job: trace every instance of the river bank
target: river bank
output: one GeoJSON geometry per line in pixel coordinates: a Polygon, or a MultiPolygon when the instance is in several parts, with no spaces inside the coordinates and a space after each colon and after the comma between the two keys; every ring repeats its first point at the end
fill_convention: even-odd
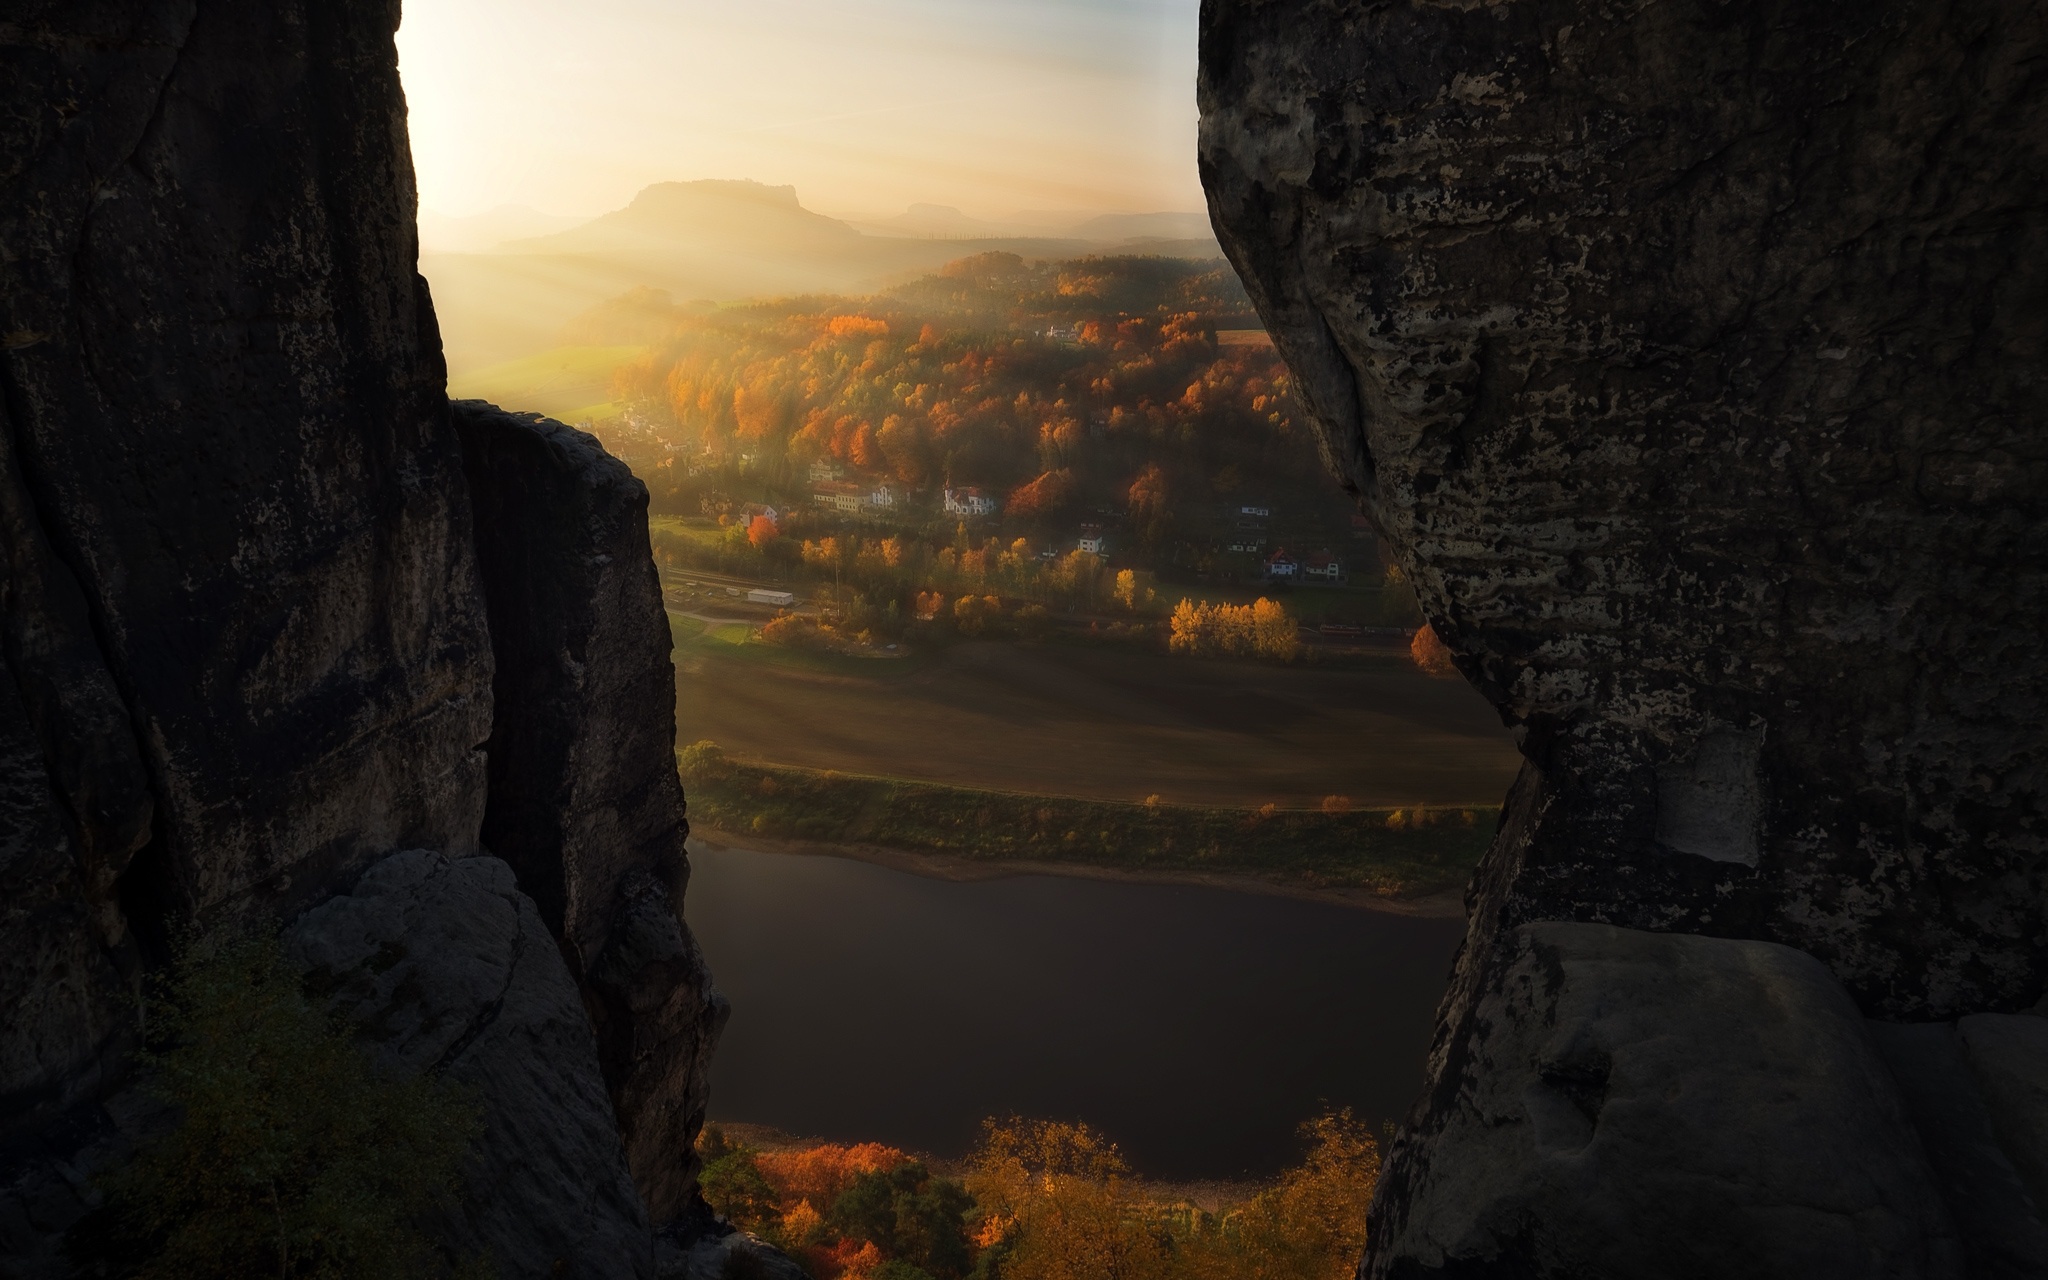
{"type": "Polygon", "coordinates": [[[1153,796],[1137,803],[965,787],[737,760],[712,743],[700,742],[677,753],[694,824],[738,839],[799,842],[813,852],[837,853],[932,876],[1053,874],[1144,883],[1195,884],[1298,896],[1324,902],[1448,916],[1491,838],[1499,810],[1482,806],[1358,808],[1335,796],[1319,809],[1172,804],[1153,796]]]}
{"type": "Polygon", "coordinates": [[[717,850],[736,850],[781,855],[843,858],[941,881],[964,883],[1037,875],[1130,884],[1187,885],[1280,897],[1426,919],[1458,919],[1464,916],[1463,889],[1448,889],[1412,898],[1400,898],[1353,886],[1316,885],[1237,874],[1191,870],[1139,870],[1064,862],[1023,859],[992,861],[858,843],[844,843],[729,832],[713,827],[692,827],[690,842],[717,850]]]}

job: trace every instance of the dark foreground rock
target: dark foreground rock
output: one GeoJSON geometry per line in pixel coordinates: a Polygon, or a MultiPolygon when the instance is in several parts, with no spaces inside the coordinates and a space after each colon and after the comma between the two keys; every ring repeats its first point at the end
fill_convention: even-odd
{"type": "Polygon", "coordinates": [[[388,1069],[439,1075],[467,1087],[485,1110],[485,1129],[465,1175],[461,1214],[439,1224],[436,1233],[457,1256],[488,1255],[502,1276],[650,1276],[654,1243],[644,1207],[635,1194],[578,989],[533,901],[518,890],[509,866],[489,856],[452,860],[427,850],[394,854],[371,867],[351,893],[314,908],[285,931],[286,950],[388,1069]]]}
{"type": "MultiPolygon", "coordinates": [[[[1432,625],[1515,732],[1527,762],[1470,892],[1470,931],[1440,1016],[1426,1096],[1388,1158],[1370,1261],[1376,1274],[1422,1274],[1404,1223],[1441,1222],[1454,1115],[1498,1028],[1483,1015],[1522,956],[1522,925],[1562,920],[1783,944],[1815,957],[1871,1019],[1944,1025],[2028,1009],[2048,990],[2048,828],[2041,732],[2048,706],[2048,83],[2033,70],[2048,51],[2048,9],[2020,2],[1729,5],[1693,0],[1658,5],[1207,0],[1202,15],[1200,160],[1214,222],[1316,419],[1333,465],[1409,573],[1432,625]]],[[[1633,1179],[1658,1180],[1648,1148],[1551,1205],[1471,1275],[1567,1275],[1566,1242],[1588,1238],[1633,1179]]],[[[1749,1258],[1752,1237],[1703,1217],[1672,1227],[1674,1256],[1749,1258]]],[[[1879,1139],[1852,1126],[1825,1134],[1845,1168],[1879,1139]]],[[[1875,1273],[1933,1265],[1903,1234],[1875,1273]]],[[[1774,1151],[1763,1107],[1720,1117],[1774,1151]]],[[[2024,1118],[2032,1085],[1983,1102],[2024,1118]]],[[[2024,1253],[2031,1228],[2018,1217],[1992,1233],[2024,1253]]],[[[2038,1169],[2042,1147],[2017,1140],[2007,1164],[2038,1169]]],[[[1993,1228],[1950,1198],[1965,1235],[1993,1228]]],[[[1931,1134],[1930,1147],[1955,1152],[1974,1140],[1931,1134]]]]}
{"type": "Polygon", "coordinates": [[[680,915],[688,876],[683,795],[675,765],[673,644],[646,528],[646,488],[590,436],[538,415],[508,413],[477,400],[452,406],[469,477],[496,664],[483,844],[518,870],[520,884],[533,894],[588,995],[604,1070],[638,1186],[658,1221],[682,1213],[695,1183],[695,1138],[704,1119],[711,1054],[727,1010],[680,915]]]}
{"type": "Polygon", "coordinates": [[[1823,965],[1802,952],[1775,944],[1640,932],[1601,925],[1547,923],[1520,926],[1510,938],[1511,957],[1475,1008],[1475,1040],[1458,1069],[1437,1079],[1425,1142],[1402,1170],[1404,1196],[1381,1215],[1375,1250],[1385,1274],[1459,1274],[1484,1264],[1524,1265],[1530,1274],[1695,1277],[1959,1277],[1962,1248],[1897,1086],[1854,1004],[1823,965]]]}
{"type": "Polygon", "coordinates": [[[685,928],[682,797],[673,772],[673,677],[638,485],[585,436],[471,407],[452,423],[432,305],[415,267],[414,197],[389,0],[23,0],[0,11],[0,944],[0,1189],[0,1275],[33,1270],[127,1135],[113,1120],[144,979],[179,926],[309,917],[325,928],[425,929],[444,905],[393,916],[389,863],[349,896],[372,863],[402,848],[442,869],[404,892],[435,901],[461,883],[481,913],[445,972],[420,969],[402,1062],[473,1073],[493,1100],[482,1215],[449,1226],[456,1244],[491,1244],[507,1274],[538,1274],[559,1256],[582,1275],[645,1273],[650,1225],[704,1221],[691,1148],[723,1005],[685,928]],[[494,974],[526,993],[523,1013],[492,1012],[494,974]],[[634,1180],[592,1173],[607,1132],[634,1180]],[[475,1043],[445,1041],[444,1028],[475,1024],[475,1043]],[[487,844],[507,860],[464,868],[487,844]]]}

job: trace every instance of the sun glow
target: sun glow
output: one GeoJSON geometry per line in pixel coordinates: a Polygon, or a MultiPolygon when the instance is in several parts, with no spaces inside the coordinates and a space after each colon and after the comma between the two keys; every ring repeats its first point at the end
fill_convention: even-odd
{"type": "Polygon", "coordinates": [[[740,6],[699,0],[408,0],[398,37],[422,207],[457,216],[517,203],[558,214],[588,216],[621,206],[651,182],[723,176],[795,185],[806,207],[842,216],[888,216],[919,202],[955,206],[971,215],[1006,219],[1036,211],[1135,212],[1203,207],[1194,162],[1196,0],[756,0],[740,6]]]}

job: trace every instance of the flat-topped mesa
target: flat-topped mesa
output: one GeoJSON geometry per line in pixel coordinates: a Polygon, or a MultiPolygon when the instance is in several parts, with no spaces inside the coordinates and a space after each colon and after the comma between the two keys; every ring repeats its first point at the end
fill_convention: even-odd
{"type": "MultiPolygon", "coordinates": [[[[393,36],[398,6],[380,0],[112,0],[37,8],[0,26],[0,469],[0,1273],[68,1275],[60,1241],[102,1168],[135,1136],[121,1096],[140,979],[179,924],[285,920],[302,942],[325,903],[323,955],[335,956],[352,1013],[440,1030],[470,1018],[460,1053],[494,1112],[486,1158],[522,1161],[520,1177],[474,1177],[462,1248],[493,1248],[503,1275],[552,1275],[558,1246],[572,1275],[652,1275],[656,1229],[678,1218],[705,1223],[691,1147],[723,1007],[680,916],[686,878],[667,622],[647,543],[644,490],[592,440],[559,425],[449,402],[433,308],[416,268],[414,192],[393,36]],[[384,942],[434,982],[397,982],[384,942]],[[572,1206],[527,1203],[563,1188],[602,1189],[572,1206]],[[491,1000],[493,974],[525,995],[491,1000]]],[[[385,1046],[387,1058],[413,1068],[446,1061],[385,1046]]]]}
{"type": "MultiPolygon", "coordinates": [[[[1528,763],[1471,892],[1472,921],[1431,1059],[1431,1086],[1383,1184],[1375,1267],[1451,1266],[1398,1224],[1431,1194],[1431,1143],[1492,1069],[1477,1006],[1500,996],[1527,922],[1576,921],[1785,944],[1820,959],[1867,1016],[1918,1021],[2026,1009],[2048,988],[2048,839],[2042,729],[2048,707],[2048,214],[2048,89],[2031,69],[2048,49],[2048,13],[2018,0],[1974,0],[1961,6],[1680,3],[1600,9],[1564,0],[1484,5],[1207,0],[1202,18],[1200,155],[1214,223],[1320,425],[1333,465],[1409,570],[1432,624],[1514,731],[1528,763]]],[[[1544,1274],[1529,1243],[1498,1246],[1544,1274]]]]}

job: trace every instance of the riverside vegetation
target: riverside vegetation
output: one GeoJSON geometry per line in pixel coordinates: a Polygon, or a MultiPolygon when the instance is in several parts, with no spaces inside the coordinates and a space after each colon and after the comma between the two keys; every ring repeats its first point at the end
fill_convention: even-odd
{"type": "Polygon", "coordinates": [[[1491,835],[1496,811],[1479,808],[1360,808],[1333,794],[1317,810],[1212,808],[1161,803],[1156,796],[1130,803],[994,791],[739,761],[708,740],[679,751],[678,759],[698,829],[939,854],[980,862],[1037,861],[1075,864],[1142,873],[1221,873],[1316,889],[1359,889],[1389,899],[1414,898],[1464,885],[1491,835]]]}
{"type": "Polygon", "coordinates": [[[986,1122],[980,1147],[955,1178],[899,1150],[874,1143],[767,1152],[731,1143],[717,1126],[708,1127],[700,1149],[706,1198],[728,1218],[797,1257],[818,1280],[1342,1280],[1350,1276],[1365,1239],[1365,1217],[1379,1171],[1375,1139],[1347,1112],[1335,1112],[1302,1126],[1310,1147],[1303,1162],[1241,1202],[1212,1211],[1154,1191],[1135,1179],[1114,1144],[1087,1125],[1017,1119],[986,1122]]]}

